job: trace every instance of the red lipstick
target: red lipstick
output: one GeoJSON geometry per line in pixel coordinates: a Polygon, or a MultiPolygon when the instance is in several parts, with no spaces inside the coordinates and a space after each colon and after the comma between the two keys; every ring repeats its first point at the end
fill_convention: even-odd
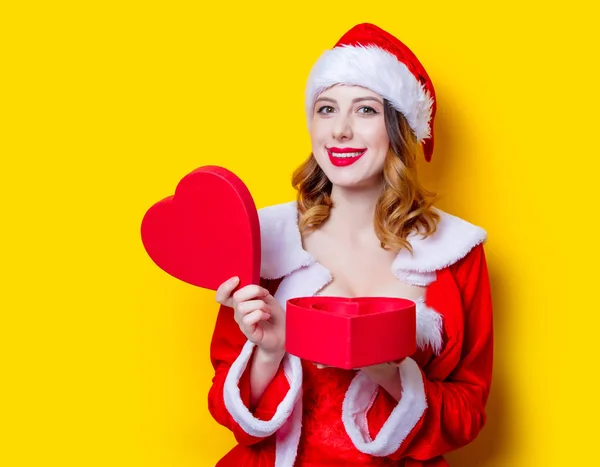
{"type": "Polygon", "coordinates": [[[326,148],[331,162],[334,165],[340,167],[348,166],[352,164],[362,157],[365,153],[367,149],[365,148],[342,148],[333,147],[329,148],[326,148]],[[353,154],[355,155],[348,155],[353,154]]]}

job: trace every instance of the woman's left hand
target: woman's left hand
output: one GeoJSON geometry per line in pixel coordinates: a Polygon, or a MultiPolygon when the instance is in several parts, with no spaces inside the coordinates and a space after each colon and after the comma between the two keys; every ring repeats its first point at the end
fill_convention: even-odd
{"type": "MultiPolygon", "coordinates": [[[[386,381],[398,373],[397,367],[405,359],[403,358],[396,361],[372,365],[354,369],[357,370],[361,370],[367,374],[373,381],[378,383],[382,381],[386,381]]],[[[324,365],[319,363],[314,363],[317,368],[321,369],[330,367],[328,365],[324,365]]]]}
{"type": "MultiPolygon", "coordinates": [[[[385,389],[395,400],[399,401],[402,396],[402,383],[398,371],[398,367],[404,359],[400,359],[392,362],[372,365],[354,369],[363,371],[372,381],[385,389]]],[[[318,369],[327,368],[327,365],[315,363],[318,369]]]]}
{"type": "Polygon", "coordinates": [[[395,361],[358,368],[356,370],[361,370],[370,377],[371,380],[379,384],[383,383],[388,382],[392,379],[398,378],[398,365],[405,359],[401,359],[395,361]]]}

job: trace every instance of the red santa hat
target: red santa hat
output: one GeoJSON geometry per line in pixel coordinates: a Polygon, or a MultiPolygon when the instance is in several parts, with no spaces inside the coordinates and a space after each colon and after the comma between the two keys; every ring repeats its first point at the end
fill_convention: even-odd
{"type": "Polygon", "coordinates": [[[418,141],[423,147],[425,159],[430,162],[434,146],[434,133],[433,126],[436,109],[435,91],[431,81],[424,68],[412,51],[397,38],[373,24],[363,23],[353,27],[341,37],[332,49],[324,52],[314,65],[308,77],[306,93],[306,108],[309,126],[312,117],[315,100],[322,91],[336,84],[360,85],[373,91],[390,101],[393,106],[405,116],[418,141]]]}

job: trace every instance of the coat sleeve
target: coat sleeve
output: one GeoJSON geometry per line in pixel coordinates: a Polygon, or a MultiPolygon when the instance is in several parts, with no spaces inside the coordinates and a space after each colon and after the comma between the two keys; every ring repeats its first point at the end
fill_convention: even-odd
{"type": "Polygon", "coordinates": [[[467,444],[474,440],[486,422],[485,408],[491,384],[493,351],[493,331],[491,293],[483,244],[479,244],[451,268],[460,292],[463,311],[464,333],[461,348],[445,349],[440,356],[458,354],[458,362],[448,373],[448,377],[443,380],[430,381],[412,358],[405,359],[399,367],[403,390],[399,403],[362,373],[356,377],[349,388],[347,400],[344,405],[343,417],[347,432],[358,449],[370,455],[395,459],[411,458],[419,460],[431,459],[467,444]]]}
{"type": "MultiPolygon", "coordinates": [[[[210,348],[210,358],[215,372],[208,395],[208,405],[210,413],[217,422],[232,431],[237,442],[244,445],[255,444],[275,433],[289,418],[300,391],[302,375],[300,366],[286,354],[276,374],[255,406],[250,405],[250,371],[255,345],[248,341],[235,321],[232,308],[220,305],[210,348]]],[[[262,282],[261,285],[271,289],[268,282],[262,282]]]]}

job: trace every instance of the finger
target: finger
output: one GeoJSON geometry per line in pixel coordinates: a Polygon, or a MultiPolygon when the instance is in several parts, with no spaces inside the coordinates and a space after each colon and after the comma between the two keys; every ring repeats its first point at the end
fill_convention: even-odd
{"type": "Polygon", "coordinates": [[[238,313],[243,316],[253,311],[262,309],[263,311],[268,312],[266,303],[262,300],[248,300],[250,301],[245,301],[238,304],[237,309],[238,313]]]}
{"type": "Polygon", "coordinates": [[[397,366],[401,364],[406,358],[407,357],[403,357],[403,358],[396,360],[392,362],[389,363],[392,365],[393,365],[397,366]]]}
{"type": "Polygon", "coordinates": [[[265,292],[267,292],[264,298],[264,300],[268,303],[277,303],[276,299],[272,296],[268,290],[265,292]]]}
{"type": "Polygon", "coordinates": [[[216,294],[216,301],[222,304],[230,298],[231,293],[239,283],[239,277],[234,276],[221,284],[217,289],[216,294]]]}
{"type": "Polygon", "coordinates": [[[326,368],[329,366],[327,365],[316,363],[314,363],[317,368],[320,369],[326,368]]]}
{"type": "Polygon", "coordinates": [[[239,303],[253,299],[258,298],[263,298],[269,295],[268,290],[258,285],[251,284],[244,287],[240,289],[233,294],[233,298],[234,302],[239,303]]]}
{"type": "Polygon", "coordinates": [[[263,297],[263,299],[267,306],[269,307],[273,314],[277,314],[278,315],[285,312],[284,311],[279,302],[274,297],[274,296],[267,291],[267,295],[263,297]]]}
{"type": "Polygon", "coordinates": [[[255,310],[242,318],[242,322],[246,325],[248,326],[252,326],[256,324],[260,321],[269,319],[270,315],[261,310],[255,310]]]}
{"type": "Polygon", "coordinates": [[[263,338],[264,334],[264,331],[261,326],[257,325],[253,325],[249,336],[248,335],[249,340],[257,344],[261,342],[263,338]]]}

